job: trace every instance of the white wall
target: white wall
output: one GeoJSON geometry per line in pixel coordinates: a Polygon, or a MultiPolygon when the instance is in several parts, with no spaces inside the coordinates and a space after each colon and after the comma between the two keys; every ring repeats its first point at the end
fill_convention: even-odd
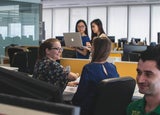
{"type": "Polygon", "coordinates": [[[100,6],[94,6],[67,8],[50,8],[52,9],[43,8],[43,20],[47,23],[46,28],[46,38],[58,36],[59,35],[63,35],[63,32],[70,32],[75,31],[75,25],[77,20],[79,19],[83,19],[87,22],[88,26],[89,36],[91,31],[90,24],[90,23],[93,19],[98,18],[102,20],[103,26],[106,33],[110,36],[115,36],[116,40],[120,38],[126,38],[130,41],[132,37],[141,38],[142,42],[146,37],[148,45],[151,42],[157,42],[157,34],[160,30],[160,13],[158,12],[160,9],[160,4],[155,5],[143,4],[140,5],[138,4],[134,5],[120,5],[114,6],[110,5],[110,6],[106,5],[100,6]],[[53,11],[53,15],[48,15],[46,14],[50,12],[53,11]],[[50,23],[48,22],[53,21],[50,23]],[[49,26],[52,25],[52,27],[49,26]]]}

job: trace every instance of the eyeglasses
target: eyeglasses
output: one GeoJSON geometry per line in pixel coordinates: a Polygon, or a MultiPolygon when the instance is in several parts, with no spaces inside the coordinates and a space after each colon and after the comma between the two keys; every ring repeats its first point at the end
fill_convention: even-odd
{"type": "Polygon", "coordinates": [[[63,48],[53,48],[55,47],[51,48],[52,49],[54,49],[58,51],[63,51],[63,48]]]}
{"type": "Polygon", "coordinates": [[[85,28],[85,26],[76,26],[79,28],[85,28]]]}

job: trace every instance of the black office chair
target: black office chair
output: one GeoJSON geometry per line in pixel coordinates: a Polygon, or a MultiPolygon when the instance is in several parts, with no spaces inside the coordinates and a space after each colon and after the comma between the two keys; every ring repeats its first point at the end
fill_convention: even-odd
{"type": "Polygon", "coordinates": [[[64,49],[62,53],[62,57],[65,58],[76,58],[76,51],[75,51],[68,49],[64,49]]]}
{"type": "Polygon", "coordinates": [[[128,54],[129,60],[129,61],[138,62],[140,57],[140,53],[129,52],[128,54]]]}
{"type": "Polygon", "coordinates": [[[9,49],[8,47],[7,53],[8,51],[9,61],[11,67],[14,65],[12,64],[14,53],[21,51],[25,51],[21,48],[19,47],[10,47],[9,49]]]}
{"type": "Polygon", "coordinates": [[[15,52],[13,55],[12,63],[12,67],[18,67],[18,71],[20,72],[29,73],[30,72],[29,67],[28,57],[29,53],[28,51],[18,51],[20,52],[15,52]]]}
{"type": "Polygon", "coordinates": [[[0,93],[2,93],[17,96],[21,97],[25,97],[42,100],[54,102],[62,102],[62,92],[61,88],[57,87],[43,81],[36,79],[33,78],[28,76],[28,75],[21,72],[14,71],[12,70],[8,70],[1,67],[0,68],[0,93]]]}
{"type": "Polygon", "coordinates": [[[12,66],[14,67],[18,67],[18,71],[30,74],[33,74],[34,66],[38,57],[38,47],[31,47],[27,49],[29,50],[27,51],[21,51],[14,53],[12,61],[12,66]]]}
{"type": "Polygon", "coordinates": [[[135,87],[136,83],[134,79],[130,77],[119,77],[121,78],[116,78],[106,79],[100,82],[100,84],[98,86],[97,92],[96,94],[94,106],[93,111],[94,111],[93,115],[125,115],[126,113],[126,109],[129,103],[131,102],[135,87]]]}
{"type": "Polygon", "coordinates": [[[37,60],[38,56],[39,47],[28,47],[27,49],[29,50],[28,55],[28,65],[29,71],[28,72],[29,74],[33,74],[35,64],[37,60]]]}

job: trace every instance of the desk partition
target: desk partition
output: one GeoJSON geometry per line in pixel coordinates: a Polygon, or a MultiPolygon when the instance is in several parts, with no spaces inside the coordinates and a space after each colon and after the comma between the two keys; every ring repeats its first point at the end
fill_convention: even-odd
{"type": "MultiPolygon", "coordinates": [[[[136,72],[137,74],[136,70],[137,66],[137,62],[121,61],[115,61],[114,64],[115,65],[120,76],[121,77],[126,76],[130,76],[134,78],[135,80],[136,76],[136,72]]],[[[71,68],[71,71],[77,73],[79,73],[81,75],[82,70],[84,65],[89,63],[91,61],[88,59],[84,59],[68,58],[61,58],[60,60],[60,64],[65,67],[68,66],[72,67],[71,68]]]]}
{"type": "Polygon", "coordinates": [[[124,61],[120,61],[118,62],[114,62],[115,65],[119,74],[121,77],[126,76],[130,76],[134,78],[135,80],[136,78],[136,74],[137,74],[136,70],[137,66],[137,62],[130,62],[124,61]]]}
{"type": "Polygon", "coordinates": [[[83,59],[69,58],[61,58],[60,60],[60,64],[65,67],[68,66],[72,67],[71,68],[71,71],[77,73],[79,73],[81,75],[82,70],[84,65],[90,62],[90,60],[88,59],[83,59]]]}

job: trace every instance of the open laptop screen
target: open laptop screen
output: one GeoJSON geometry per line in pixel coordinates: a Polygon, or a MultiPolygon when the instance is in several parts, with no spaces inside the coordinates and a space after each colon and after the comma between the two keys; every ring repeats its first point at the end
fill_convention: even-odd
{"type": "Polygon", "coordinates": [[[83,47],[82,39],[81,38],[81,34],[78,32],[72,32],[68,33],[63,33],[64,36],[65,46],[70,47],[83,47]]]}

